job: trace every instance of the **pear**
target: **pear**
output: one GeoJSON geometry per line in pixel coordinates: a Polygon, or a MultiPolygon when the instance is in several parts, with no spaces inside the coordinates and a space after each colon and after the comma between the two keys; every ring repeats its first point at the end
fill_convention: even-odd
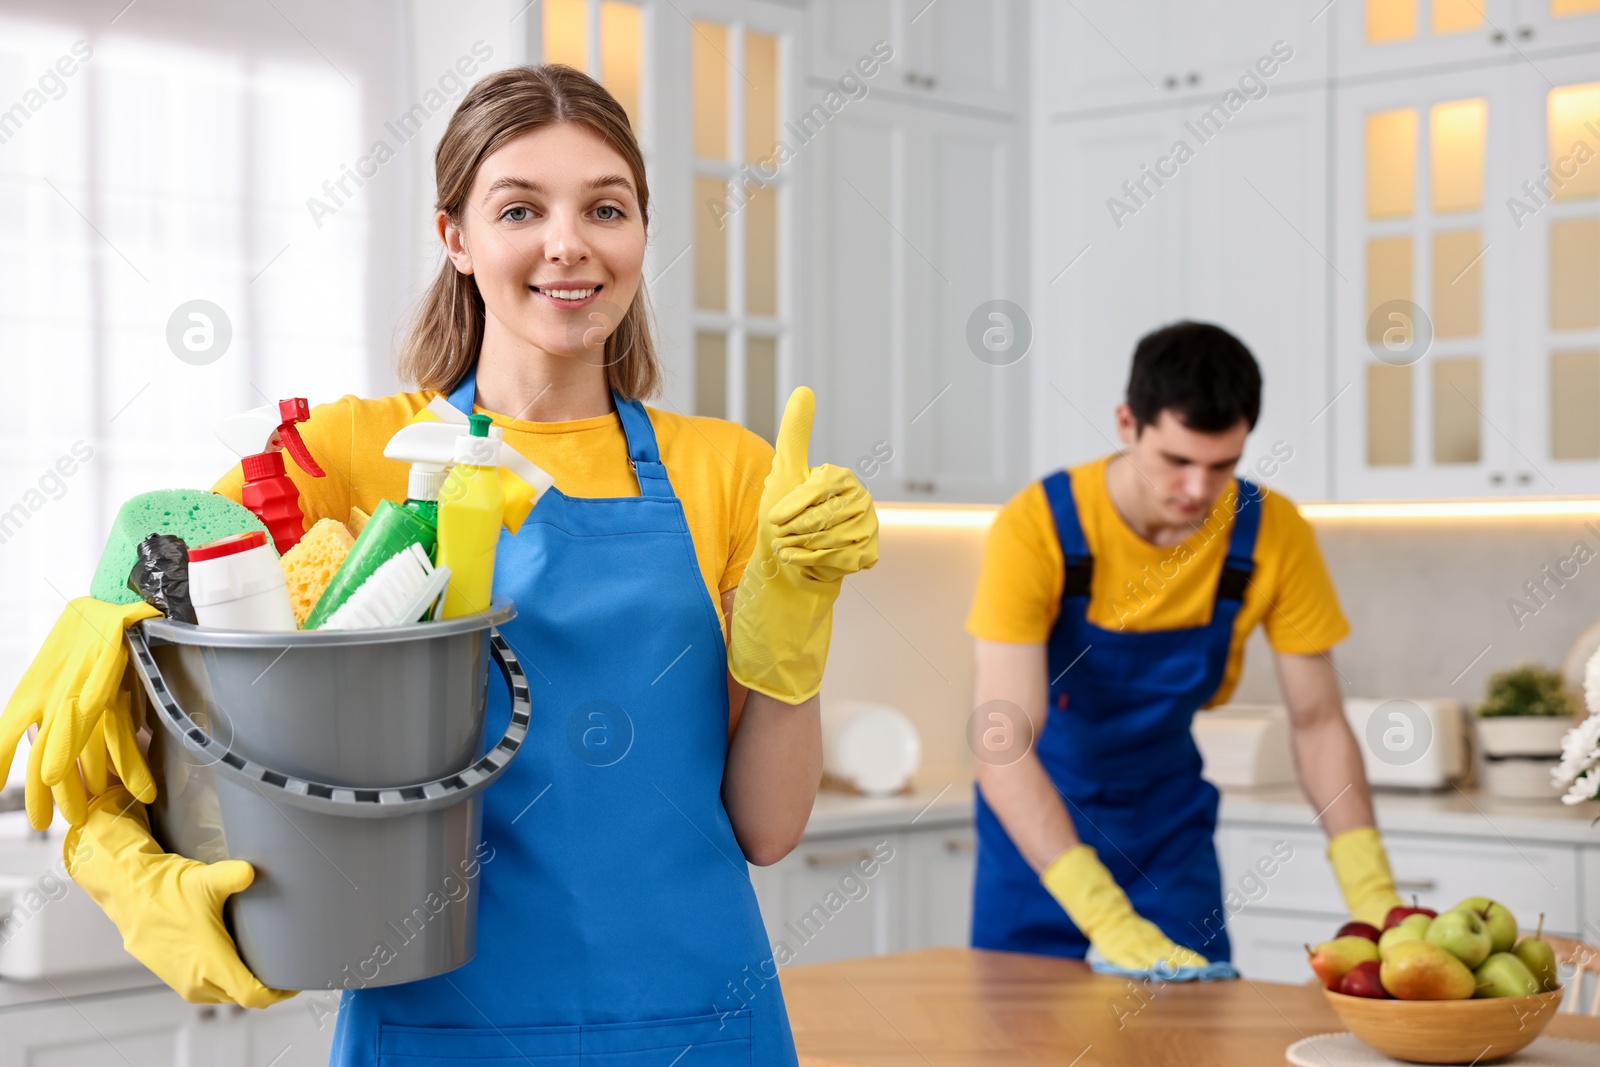
{"type": "Polygon", "coordinates": [[[1376,944],[1365,937],[1350,935],[1319,944],[1314,948],[1307,946],[1309,963],[1328,989],[1336,990],[1345,974],[1364,961],[1378,959],[1378,949],[1376,944]]]}
{"type": "Polygon", "coordinates": [[[1433,919],[1426,915],[1419,913],[1407,916],[1396,925],[1384,931],[1378,941],[1380,958],[1384,956],[1393,945],[1404,942],[1424,939],[1433,919]]]}
{"type": "Polygon", "coordinates": [[[1514,953],[1527,967],[1538,982],[1540,991],[1547,992],[1554,991],[1560,987],[1556,957],[1552,946],[1541,938],[1544,915],[1541,913],[1536,933],[1531,937],[1525,938],[1515,946],[1514,953]]]}
{"type": "Polygon", "coordinates": [[[1517,939],[1518,928],[1516,919],[1506,906],[1486,897],[1476,896],[1467,898],[1455,906],[1455,910],[1470,910],[1478,914],[1485,920],[1491,935],[1491,952],[1509,952],[1517,939]]]}
{"type": "Polygon", "coordinates": [[[1380,964],[1380,977],[1383,987],[1394,997],[1407,1000],[1451,1000],[1472,998],[1478,983],[1472,972],[1459,958],[1443,948],[1426,940],[1403,942],[1392,947],[1380,964]]]}
{"type": "Polygon", "coordinates": [[[1479,998],[1516,997],[1531,995],[1539,991],[1539,982],[1529,967],[1518,957],[1510,952],[1494,952],[1473,972],[1477,985],[1474,996],[1479,998]]]}
{"type": "Polygon", "coordinates": [[[1448,951],[1458,958],[1469,970],[1480,965],[1491,952],[1492,938],[1487,924],[1476,911],[1452,909],[1442,913],[1432,921],[1425,936],[1425,940],[1448,951]]]}

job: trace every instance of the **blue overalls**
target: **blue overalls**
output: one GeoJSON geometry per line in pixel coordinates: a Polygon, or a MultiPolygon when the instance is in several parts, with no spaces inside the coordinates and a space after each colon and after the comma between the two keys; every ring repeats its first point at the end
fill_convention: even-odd
{"type": "MultiPolygon", "coordinates": [[[[1049,715],[1036,743],[1038,758],[1062,797],[1079,838],[1093,848],[1140,915],[1157,925],[1173,941],[1217,962],[1231,959],[1214,838],[1219,793],[1200,773],[1202,761],[1190,731],[1193,715],[1216,693],[1225,672],[1235,620],[1252,570],[1262,491],[1249,481],[1238,480],[1217,505],[1236,511],[1210,621],[1198,627],[1143,632],[1107,630],[1086,620],[1093,564],[1066,472],[1058,471],[1043,480],[1066,567],[1061,610],[1048,642],[1049,715]]],[[[975,947],[1083,958],[1090,944],[1016,848],[979,790],[976,794],[977,853],[971,941],[975,947]]]]}
{"type": "MultiPolygon", "coordinates": [[[[784,1002],[747,868],[721,799],[729,720],[725,647],[720,622],[699,570],[686,517],[659,457],[655,434],[642,404],[613,395],[642,496],[592,499],[547,490],[515,536],[501,530],[493,593],[514,598],[519,615],[502,631],[527,669],[534,715],[524,752],[485,797],[477,956],[463,968],[422,982],[344,993],[332,1063],[368,1067],[458,1067],[489,1062],[547,1067],[744,1067],[797,1064],[784,1002]]],[[[486,736],[496,737],[509,716],[509,695],[492,683],[486,736]]],[[[471,414],[475,372],[448,399],[471,414]]]]}

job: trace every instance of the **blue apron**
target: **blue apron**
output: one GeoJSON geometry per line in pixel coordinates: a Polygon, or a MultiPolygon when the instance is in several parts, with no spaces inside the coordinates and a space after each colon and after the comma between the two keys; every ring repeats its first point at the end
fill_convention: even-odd
{"type": "MultiPolygon", "coordinates": [[[[726,654],[719,618],[702,579],[682,505],[675,495],[644,406],[613,395],[642,496],[592,499],[546,491],[515,536],[501,530],[493,593],[514,598],[519,615],[502,631],[527,669],[534,714],[524,752],[485,796],[477,957],[461,969],[421,982],[345,993],[338,1017],[333,1064],[383,1067],[454,1067],[491,1062],[549,1067],[745,1067],[798,1062],[783,1000],[747,867],[720,796],[728,741],[726,654]]],[[[509,695],[492,683],[486,736],[497,737],[509,714],[509,695]]],[[[475,371],[448,398],[456,408],[472,413],[475,371]]]]}
{"type": "MultiPolygon", "coordinates": [[[[1200,773],[1202,760],[1191,733],[1192,716],[1217,692],[1226,668],[1235,621],[1251,572],[1260,512],[1260,489],[1239,479],[1222,502],[1236,511],[1210,622],[1197,627],[1141,632],[1103,629],[1086,620],[1093,564],[1066,472],[1058,471],[1043,480],[1063,555],[1066,576],[1060,613],[1048,641],[1049,715],[1036,743],[1038,758],[1062,797],[1079,838],[1094,849],[1140,915],[1159,926],[1170,939],[1216,962],[1231,959],[1214,838],[1219,793],[1200,773]]],[[[975,799],[977,843],[972,943],[977,947],[1082,958],[1090,945],[1018,850],[978,790],[975,799]]]]}

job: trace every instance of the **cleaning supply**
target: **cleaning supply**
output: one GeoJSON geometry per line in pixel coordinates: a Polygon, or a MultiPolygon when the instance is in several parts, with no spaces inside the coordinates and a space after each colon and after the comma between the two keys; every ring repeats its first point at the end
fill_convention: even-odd
{"type": "Polygon", "coordinates": [[[1339,883],[1345,900],[1354,919],[1376,925],[1381,929],[1390,909],[1401,905],[1382,840],[1376,828],[1368,826],[1347,830],[1332,836],[1327,847],[1327,856],[1339,883]]]}
{"type": "Polygon", "coordinates": [[[188,550],[184,540],[173,535],[154,533],[142,540],[136,548],[138,561],[130,573],[127,583],[128,587],[139,593],[143,600],[170,618],[193,624],[197,622],[188,591],[188,550]]]}
{"type": "Polygon", "coordinates": [[[139,748],[129,701],[117,697],[130,686],[125,674],[128,656],[124,630],[160,613],[142,601],[117,606],[91,597],[78,597],[67,604],[0,715],[0,783],[8,777],[18,743],[30,727],[37,725],[25,777],[25,804],[31,826],[42,831],[51,824],[52,796],[65,817],[76,826],[84,820],[86,799],[75,764],[90,746],[105,745],[110,765],[136,794],[147,802],[155,799],[155,784],[139,748]]]}
{"type": "Polygon", "coordinates": [[[244,481],[241,495],[244,506],[259,517],[266,526],[280,555],[292,548],[305,533],[299,490],[287,474],[281,450],[286,447],[301,470],[315,478],[326,476],[301,439],[295,424],[309,420],[309,407],[306,398],[293,398],[233,415],[219,424],[216,433],[223,443],[240,455],[244,481]]]}
{"type": "Polygon", "coordinates": [[[138,560],[137,545],[152,533],[170,534],[181,538],[188,545],[201,544],[250,530],[267,531],[255,514],[229,498],[204,490],[180,489],[148,492],[131,498],[122,504],[116,516],[90,586],[90,593],[95,599],[115,605],[129,605],[141,602],[140,595],[127,587],[129,575],[138,560]]]}
{"type": "Polygon", "coordinates": [[[436,524],[440,491],[446,480],[449,468],[454,463],[455,439],[459,434],[459,428],[451,424],[433,421],[412,422],[391,436],[384,450],[385,457],[409,462],[408,486],[406,508],[436,524]]]}
{"type": "MultiPolygon", "coordinates": [[[[516,534],[522,523],[541,497],[554,483],[553,477],[526,458],[504,441],[503,429],[491,425],[487,435],[499,445],[499,474],[504,498],[503,525],[509,533],[516,534]]],[[[432,426],[443,436],[409,438],[403,446],[413,453],[425,448],[431,455],[431,462],[450,464],[454,462],[454,437],[468,430],[468,416],[442,394],[434,397],[427,406],[416,413],[410,426],[432,426]]]]}
{"type": "Polygon", "coordinates": [[[246,861],[233,859],[207,864],[164,852],[151,833],[145,809],[124,789],[116,786],[92,802],[86,822],[68,832],[63,851],[69,875],[95,900],[121,933],[126,950],[191,1003],[236,1003],[246,1007],[264,1008],[295,995],[263,987],[243,964],[225,923],[223,907],[228,898],[252,885],[255,870],[246,861]]]}
{"type": "Polygon", "coordinates": [[[759,501],[755,547],[741,579],[732,609],[728,655],[730,673],[740,684],[789,704],[799,704],[819,692],[831,634],[832,609],[845,575],[874,566],[878,555],[878,523],[871,498],[851,470],[828,464],[810,468],[807,455],[815,404],[811,390],[801,386],[790,395],[779,429],[775,455],[759,501]]]}
{"type": "Polygon", "coordinates": [[[279,561],[287,582],[289,595],[297,626],[302,626],[346,558],[355,539],[345,525],[334,519],[324,518],[315,523],[296,546],[283,555],[279,561]]]}
{"type": "Polygon", "coordinates": [[[496,548],[504,518],[505,499],[499,472],[500,446],[488,436],[492,418],[481,413],[469,416],[470,432],[456,438],[454,464],[440,493],[437,560],[440,566],[450,568],[451,576],[445,594],[442,617],[447,619],[489,611],[496,548]]]}
{"type": "Polygon", "coordinates": [[[1161,966],[1169,972],[1177,968],[1205,968],[1210,962],[1197,953],[1172,941],[1158,926],[1139,915],[1091,846],[1079,844],[1062,852],[1042,873],[1040,880],[1102,957],[1111,965],[1142,972],[1161,966]]]}
{"type": "Polygon", "coordinates": [[[1171,982],[1206,981],[1233,979],[1241,977],[1240,972],[1230,963],[1223,961],[1210,962],[1203,965],[1172,966],[1161,963],[1143,969],[1118,966],[1091,952],[1088,962],[1093,972],[1136,979],[1171,982]]]}
{"type": "Polygon", "coordinates": [[[392,627],[424,621],[425,616],[430,614],[448,582],[451,570],[443,566],[435,568],[420,545],[414,543],[381,564],[367,579],[321,626],[321,630],[331,630],[392,627]]]}
{"type": "Polygon", "coordinates": [[[425,554],[431,556],[435,548],[437,533],[435,525],[422,516],[386,500],[381,500],[349,551],[340,567],[303,623],[301,628],[309,630],[319,629],[368,579],[381,565],[412,544],[418,545],[425,554]]]}
{"type": "Polygon", "coordinates": [[[251,531],[190,549],[190,593],[199,625],[212,628],[253,631],[294,631],[296,627],[285,575],[263,532],[251,531]]]}

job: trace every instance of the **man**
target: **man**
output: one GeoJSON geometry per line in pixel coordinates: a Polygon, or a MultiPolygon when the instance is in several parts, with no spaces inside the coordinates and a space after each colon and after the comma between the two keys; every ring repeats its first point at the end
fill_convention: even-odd
{"type": "Polygon", "coordinates": [[[1399,900],[1373,819],[1370,795],[1328,651],[1349,632],[1311,530],[1290,500],[1232,476],[1260,410],[1261,373],[1246,346],[1219,326],[1183,321],[1145,336],[1136,347],[1125,402],[1115,410],[1123,451],[1032,483],[1005,505],[991,529],[967,629],[976,638],[977,864],[972,935],[974,946],[1082,958],[1091,946],[1111,965],[1139,970],[1230,960],[1214,835],[1219,794],[1200,774],[1201,758],[1189,730],[1196,711],[1227,700],[1240,676],[1245,639],[1259,622],[1274,650],[1301,786],[1331,839],[1328,853],[1353,916],[1378,925],[1399,900]]]}

